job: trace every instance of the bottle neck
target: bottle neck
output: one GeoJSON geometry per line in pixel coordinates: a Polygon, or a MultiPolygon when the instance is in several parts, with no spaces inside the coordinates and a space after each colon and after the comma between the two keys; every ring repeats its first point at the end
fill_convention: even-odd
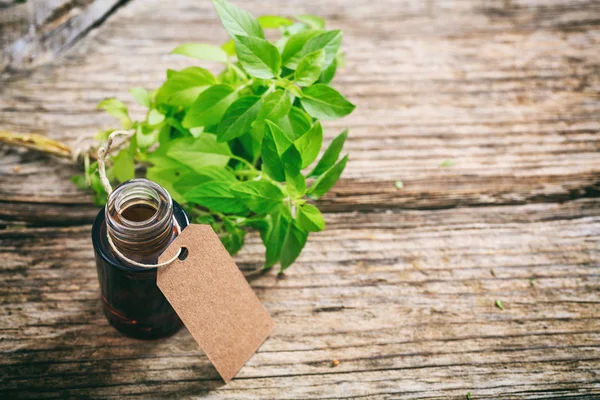
{"type": "Polygon", "coordinates": [[[153,182],[145,179],[133,179],[120,185],[109,195],[105,210],[107,226],[107,233],[117,249],[127,257],[137,262],[156,263],[160,254],[166,249],[175,236],[173,218],[173,209],[171,197],[165,189],[153,182]]]}

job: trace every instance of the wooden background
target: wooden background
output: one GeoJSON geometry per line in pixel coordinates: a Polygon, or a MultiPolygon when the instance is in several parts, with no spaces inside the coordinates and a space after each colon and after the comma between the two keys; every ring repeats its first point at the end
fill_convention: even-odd
{"type": "MultiPolygon", "coordinates": [[[[350,161],[342,180],[320,204],[326,212],[327,231],[312,235],[302,257],[280,280],[274,271],[250,282],[277,324],[274,333],[231,383],[225,386],[186,330],[166,340],[143,342],[123,337],[108,325],[101,312],[89,227],[96,212],[90,197],[69,183],[75,167],[30,151],[0,147],[0,398],[203,397],[225,399],[324,399],[329,398],[464,399],[469,391],[472,399],[591,399],[600,397],[600,157],[600,3],[596,1],[522,0],[487,1],[379,0],[241,0],[236,3],[257,14],[317,14],[327,18],[331,27],[344,29],[347,65],[334,84],[359,107],[351,116],[327,125],[327,141],[348,125],[350,161]],[[494,306],[495,299],[503,300],[504,311],[494,306]],[[395,180],[404,181],[404,189],[395,189],[395,180]]],[[[45,134],[70,144],[116,123],[94,107],[102,98],[116,96],[132,106],[136,117],[143,115],[126,91],[133,86],[158,87],[167,69],[191,65],[188,59],[165,55],[177,45],[189,41],[220,43],[227,39],[209,0],[128,1],[48,1],[54,12],[41,16],[23,8],[18,21],[7,13],[25,5],[0,8],[4,74],[0,81],[0,129],[45,134]],[[20,29],[33,20],[39,29],[20,29]]],[[[260,266],[264,251],[256,234],[236,259],[244,271],[260,266]]]]}

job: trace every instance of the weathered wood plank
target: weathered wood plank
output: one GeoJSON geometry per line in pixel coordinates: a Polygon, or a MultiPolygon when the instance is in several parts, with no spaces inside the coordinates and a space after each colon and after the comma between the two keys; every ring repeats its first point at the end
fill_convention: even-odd
{"type": "MultiPolygon", "coordinates": [[[[464,396],[467,390],[479,398],[535,398],[543,395],[560,397],[576,388],[579,396],[600,394],[598,384],[600,326],[598,316],[600,208],[596,200],[582,200],[565,203],[432,211],[405,211],[390,213],[344,213],[327,215],[328,231],[314,236],[297,264],[280,280],[271,273],[250,282],[276,321],[277,330],[232,383],[222,388],[217,375],[186,331],[164,341],[142,342],[124,338],[107,325],[101,313],[88,226],[65,228],[42,228],[0,231],[0,258],[7,261],[1,265],[0,362],[1,390],[18,397],[49,398],[59,395],[115,396],[210,395],[220,398],[264,398],[277,397],[296,398],[333,398],[359,396],[418,398],[442,398],[464,396]],[[493,306],[496,298],[504,300],[504,312],[493,306]],[[340,366],[331,368],[332,358],[340,359],[340,366]]],[[[237,259],[243,268],[252,269],[261,261],[262,246],[254,235],[237,259]]]]}
{"type": "Polygon", "coordinates": [[[13,72],[27,70],[44,64],[53,60],[71,46],[110,13],[123,1],[111,0],[94,0],[90,1],[72,0],[34,0],[25,2],[10,1],[9,4],[0,4],[0,72],[13,72]]]}

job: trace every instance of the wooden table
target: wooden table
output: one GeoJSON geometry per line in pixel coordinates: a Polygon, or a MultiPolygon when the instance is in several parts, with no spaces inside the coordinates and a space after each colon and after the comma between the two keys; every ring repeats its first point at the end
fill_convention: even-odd
{"type": "MultiPolygon", "coordinates": [[[[0,398],[148,398],[171,397],[324,399],[341,398],[464,399],[470,391],[472,399],[591,399],[600,397],[600,201],[600,50],[600,4],[595,1],[526,0],[484,1],[360,0],[236,1],[255,14],[319,14],[344,31],[348,64],[335,83],[359,107],[351,117],[328,124],[327,141],[348,125],[351,133],[346,147],[352,156],[342,180],[320,204],[326,211],[327,230],[311,236],[301,259],[279,280],[274,271],[250,282],[277,324],[274,333],[231,383],[225,386],[186,330],[166,340],[146,342],[124,338],[108,325],[101,311],[90,234],[91,221],[97,211],[89,197],[69,183],[75,167],[31,151],[0,148],[0,398]],[[495,306],[496,299],[503,301],[504,311],[495,306]]],[[[155,88],[164,78],[166,68],[182,68],[191,61],[166,54],[178,44],[191,41],[219,43],[227,39],[209,1],[98,1],[101,11],[68,14],[81,23],[68,46],[47,49],[35,70],[5,74],[0,86],[0,129],[40,133],[68,143],[114,125],[114,120],[94,108],[102,98],[117,96],[133,107],[135,117],[142,115],[126,91],[132,86],[155,88]]],[[[264,251],[256,234],[236,259],[244,271],[260,265],[264,251]]],[[[69,19],[56,22],[44,40],[56,41],[69,19]]]]}

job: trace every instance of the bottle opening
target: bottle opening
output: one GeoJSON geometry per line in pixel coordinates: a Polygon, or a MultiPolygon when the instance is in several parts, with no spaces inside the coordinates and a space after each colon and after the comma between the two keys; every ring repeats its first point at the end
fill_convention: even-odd
{"type": "Polygon", "coordinates": [[[160,254],[168,245],[177,234],[173,223],[173,214],[172,201],[169,194],[165,189],[153,182],[145,179],[134,179],[117,186],[109,196],[106,206],[106,215],[107,233],[118,250],[132,260],[151,264],[156,262],[160,254]]]}

